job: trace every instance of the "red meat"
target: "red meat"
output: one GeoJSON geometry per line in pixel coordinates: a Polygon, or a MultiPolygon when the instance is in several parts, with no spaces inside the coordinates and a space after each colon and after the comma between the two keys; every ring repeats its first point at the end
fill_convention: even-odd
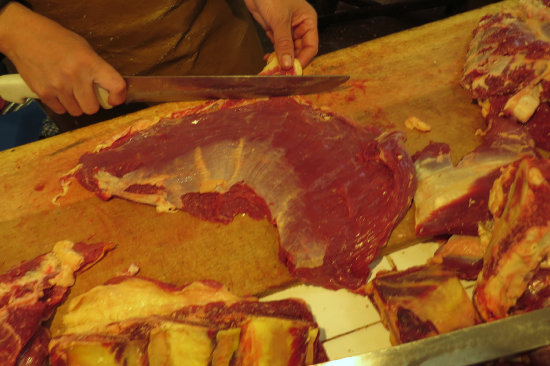
{"type": "Polygon", "coordinates": [[[274,98],[263,101],[225,104],[202,113],[179,113],[183,117],[163,120],[147,128],[127,134],[97,152],[82,155],[76,176],[83,186],[105,199],[114,195],[139,202],[156,205],[159,210],[185,210],[206,220],[228,223],[236,213],[247,213],[256,218],[266,218],[277,225],[280,241],[280,258],[298,278],[327,287],[356,289],[365,284],[370,271],[369,266],[387,240],[393,228],[409,207],[415,187],[413,163],[401,144],[405,136],[399,132],[385,133],[374,127],[355,125],[338,116],[318,110],[290,98],[274,98]]]}
{"type": "Polygon", "coordinates": [[[550,161],[545,159],[524,158],[517,167],[511,165],[507,171],[495,184],[493,191],[501,192],[493,195],[490,205],[494,218],[494,223],[488,248],[485,253],[483,267],[478,277],[474,295],[474,302],[482,318],[487,321],[498,319],[508,316],[514,306],[525,306],[517,303],[528,288],[539,268],[550,252],[550,161]],[[513,181],[508,189],[502,186],[508,181],[513,181]]]}
{"type": "Polygon", "coordinates": [[[463,157],[457,166],[453,166],[448,145],[441,143],[433,143],[413,156],[418,180],[418,187],[414,197],[416,210],[415,221],[415,228],[418,235],[424,236],[445,235],[449,234],[476,235],[478,231],[478,223],[491,219],[491,215],[488,207],[489,193],[495,179],[501,175],[501,168],[513,163],[525,156],[537,156],[533,141],[525,129],[515,123],[504,121],[492,129],[484,137],[482,144],[472,152],[463,157]]]}
{"type": "Polygon", "coordinates": [[[528,122],[527,126],[535,139],[538,147],[546,149],[550,148],[550,141],[547,104],[550,100],[550,33],[547,26],[550,16],[550,9],[548,1],[536,0],[522,0],[518,7],[504,9],[500,12],[483,17],[475,29],[463,71],[462,84],[481,105],[483,115],[487,120],[490,128],[504,119],[524,123],[528,122]]]}
{"type": "Polygon", "coordinates": [[[101,258],[106,251],[112,249],[112,245],[106,243],[90,244],[79,243],[73,244],[67,241],[56,244],[52,252],[41,255],[32,260],[23,262],[0,276],[0,364],[8,366],[17,364],[34,365],[41,365],[47,354],[47,334],[40,324],[48,319],[63,299],[74,279],[73,274],[90,266],[101,258]]]}

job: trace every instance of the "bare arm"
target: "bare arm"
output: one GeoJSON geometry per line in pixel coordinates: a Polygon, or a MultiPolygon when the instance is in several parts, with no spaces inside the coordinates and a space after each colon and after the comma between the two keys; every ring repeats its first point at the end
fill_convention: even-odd
{"type": "Polygon", "coordinates": [[[109,104],[114,105],[121,104],[125,99],[126,86],[124,80],[116,70],[99,56],[91,47],[85,39],[55,22],[34,12],[15,2],[10,2],[0,10],[0,50],[15,66],[22,77],[43,102],[55,112],[61,114],[67,112],[75,117],[83,113],[92,114],[98,111],[99,106],[92,84],[97,83],[110,91],[109,104]]]}
{"type": "Polygon", "coordinates": [[[318,42],[317,15],[313,7],[305,0],[245,0],[246,5],[257,22],[262,26],[273,43],[280,65],[285,69],[290,69],[293,65],[294,58],[297,58],[304,67],[309,64],[318,51],[318,42]]]}

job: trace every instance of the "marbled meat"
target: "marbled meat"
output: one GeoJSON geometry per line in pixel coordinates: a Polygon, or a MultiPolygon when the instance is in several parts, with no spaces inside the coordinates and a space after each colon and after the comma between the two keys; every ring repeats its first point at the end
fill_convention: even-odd
{"type": "Polygon", "coordinates": [[[550,138],[548,123],[541,124],[540,121],[544,115],[548,115],[548,102],[550,102],[550,29],[548,25],[550,18],[550,3],[546,0],[521,0],[517,7],[506,8],[494,14],[490,14],[482,18],[474,30],[463,72],[462,84],[482,106],[482,113],[490,127],[504,119],[530,124],[534,118],[539,121],[536,125],[530,126],[530,130],[537,130],[533,135],[539,148],[550,149],[550,138]]]}

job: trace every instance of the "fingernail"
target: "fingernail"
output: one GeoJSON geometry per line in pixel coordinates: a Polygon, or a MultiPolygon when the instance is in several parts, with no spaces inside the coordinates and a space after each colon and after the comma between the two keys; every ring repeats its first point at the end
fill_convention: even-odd
{"type": "Polygon", "coordinates": [[[287,69],[292,67],[292,60],[291,56],[287,54],[282,56],[282,64],[283,68],[287,68],[287,69]]]}

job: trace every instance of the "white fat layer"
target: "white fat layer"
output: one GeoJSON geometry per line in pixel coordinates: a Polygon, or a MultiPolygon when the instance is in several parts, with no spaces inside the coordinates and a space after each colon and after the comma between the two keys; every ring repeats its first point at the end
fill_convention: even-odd
{"type": "MultiPolygon", "coordinates": [[[[26,287],[32,290],[25,293],[24,296],[10,297],[8,304],[9,307],[17,307],[35,303],[43,296],[43,288],[42,283],[46,276],[54,275],[48,280],[52,286],[59,286],[68,287],[73,285],[75,280],[74,276],[74,272],[80,268],[84,259],[82,255],[73,250],[73,242],[65,240],[55,243],[53,250],[45,255],[39,265],[35,270],[28,271],[13,281],[8,283],[4,282],[0,283],[0,297],[8,296],[14,287],[26,287]]],[[[7,314],[8,309],[5,307],[0,310],[0,319],[4,318],[7,314]]]]}
{"type": "Polygon", "coordinates": [[[166,315],[187,305],[201,305],[213,302],[220,301],[230,304],[241,299],[222,288],[214,288],[200,282],[195,282],[179,290],[171,290],[161,287],[153,282],[137,278],[129,278],[119,283],[98,286],[85,293],[72,299],[69,304],[69,311],[63,318],[63,323],[65,327],[65,333],[81,333],[100,329],[110,323],[115,322],[154,315],[166,315]]]}
{"type": "Polygon", "coordinates": [[[415,164],[418,180],[418,186],[414,198],[416,205],[416,213],[415,220],[418,225],[427,220],[432,213],[460,198],[466,196],[471,189],[472,184],[492,171],[510,163],[519,158],[517,154],[497,153],[478,153],[476,157],[455,167],[451,163],[450,158],[444,158],[439,164],[434,164],[434,160],[427,160],[427,166],[424,162],[415,164]]]}

